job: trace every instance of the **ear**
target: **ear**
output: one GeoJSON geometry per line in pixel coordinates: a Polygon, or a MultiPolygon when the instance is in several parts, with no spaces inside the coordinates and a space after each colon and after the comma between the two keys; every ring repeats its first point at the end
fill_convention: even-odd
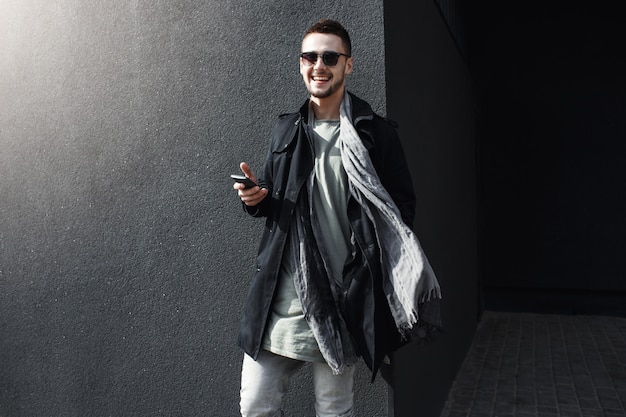
{"type": "Polygon", "coordinates": [[[346,61],[346,65],[344,70],[344,74],[347,75],[352,73],[353,67],[353,59],[352,57],[348,57],[346,61]]]}
{"type": "Polygon", "coordinates": [[[299,58],[298,64],[299,72],[300,74],[304,76],[306,72],[306,71],[302,63],[302,58],[299,58]]]}

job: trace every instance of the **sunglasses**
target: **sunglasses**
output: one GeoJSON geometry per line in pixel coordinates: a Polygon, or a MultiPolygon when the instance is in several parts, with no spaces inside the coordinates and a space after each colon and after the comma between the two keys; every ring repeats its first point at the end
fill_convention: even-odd
{"type": "Polygon", "coordinates": [[[319,55],[317,52],[304,52],[299,55],[303,60],[303,64],[308,66],[317,64],[318,57],[321,57],[324,65],[329,66],[335,66],[338,62],[340,56],[350,57],[350,55],[345,54],[333,51],[326,51],[319,55]]]}

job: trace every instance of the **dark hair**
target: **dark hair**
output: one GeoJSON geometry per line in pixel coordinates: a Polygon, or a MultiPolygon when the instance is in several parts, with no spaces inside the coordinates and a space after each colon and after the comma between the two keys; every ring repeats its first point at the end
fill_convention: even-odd
{"type": "Polygon", "coordinates": [[[338,22],[334,20],[326,19],[321,19],[310,27],[307,31],[304,36],[305,37],[310,34],[315,33],[332,34],[340,37],[346,49],[346,53],[351,56],[351,42],[350,37],[346,29],[338,22]]]}

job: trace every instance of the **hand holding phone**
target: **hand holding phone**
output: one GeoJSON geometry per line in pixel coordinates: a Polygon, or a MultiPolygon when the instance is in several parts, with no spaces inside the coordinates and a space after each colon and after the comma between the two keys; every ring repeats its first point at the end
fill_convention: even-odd
{"type": "Polygon", "coordinates": [[[255,206],[262,202],[267,196],[269,192],[267,188],[263,188],[256,183],[257,178],[254,174],[253,170],[249,167],[247,163],[243,162],[239,164],[243,175],[239,174],[231,175],[231,177],[236,183],[232,186],[238,191],[238,195],[243,203],[247,206],[255,206]],[[243,184],[243,188],[239,185],[239,184],[243,184]]]}
{"type": "Polygon", "coordinates": [[[245,188],[251,188],[257,186],[257,184],[249,178],[244,175],[232,174],[231,177],[235,182],[241,183],[245,185],[245,188]]]}

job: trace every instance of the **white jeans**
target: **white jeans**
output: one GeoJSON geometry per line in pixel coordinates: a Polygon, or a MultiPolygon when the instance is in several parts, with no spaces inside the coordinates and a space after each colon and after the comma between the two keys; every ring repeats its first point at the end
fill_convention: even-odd
{"type": "MultiPolygon", "coordinates": [[[[288,390],[289,380],[304,364],[304,362],[284,357],[262,350],[256,361],[244,354],[241,385],[241,400],[240,404],[242,417],[283,417],[281,407],[283,398],[288,390]]],[[[352,411],[354,398],[353,387],[354,366],[349,367],[342,375],[334,375],[328,365],[324,363],[312,363],[315,398],[315,408],[317,417],[353,417],[352,411]]]]}

